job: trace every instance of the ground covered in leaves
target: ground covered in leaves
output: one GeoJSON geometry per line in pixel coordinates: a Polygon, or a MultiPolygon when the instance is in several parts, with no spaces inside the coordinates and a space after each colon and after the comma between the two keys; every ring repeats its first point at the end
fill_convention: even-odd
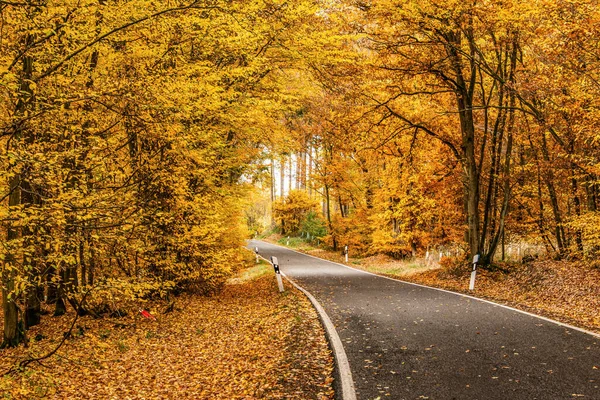
{"type": "MultiPolygon", "coordinates": [[[[186,295],[176,298],[174,312],[161,313],[163,304],[155,304],[149,308],[156,320],[146,319],[136,312],[124,317],[96,319],[85,317],[77,321],[73,334],[55,355],[38,363],[32,363],[25,370],[0,376],[0,398],[15,399],[45,398],[68,399],[166,399],[328,399],[333,397],[332,382],[333,360],[316,312],[302,294],[290,288],[283,294],[279,295],[273,275],[259,272],[250,280],[243,278],[232,281],[221,294],[211,297],[186,295]]],[[[0,351],[0,374],[30,355],[41,355],[54,348],[72,321],[72,314],[55,318],[46,315],[43,324],[29,331],[30,346],[0,351]]]]}
{"type": "MultiPolygon", "coordinates": [[[[468,294],[473,296],[487,299],[550,318],[595,332],[600,333],[600,268],[581,262],[542,260],[519,264],[502,264],[490,270],[478,269],[475,291],[469,291],[470,266],[457,264],[450,259],[442,260],[441,264],[435,263],[427,263],[422,259],[407,261],[394,260],[386,256],[378,255],[365,258],[350,258],[347,265],[379,274],[403,280],[468,294]]],[[[345,260],[340,252],[327,251],[299,241],[291,241],[289,246],[309,254],[343,264],[345,260]]],[[[287,244],[285,238],[275,236],[267,239],[282,245],[287,244]]]]}

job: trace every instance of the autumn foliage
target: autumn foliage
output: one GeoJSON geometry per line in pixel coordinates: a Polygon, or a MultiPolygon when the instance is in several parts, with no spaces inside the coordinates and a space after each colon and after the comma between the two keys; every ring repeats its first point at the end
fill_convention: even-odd
{"type": "Polygon", "coordinates": [[[4,328],[2,345],[9,348],[23,342],[27,330],[41,322],[42,301],[52,305],[55,317],[70,311],[98,317],[119,311],[106,299],[115,298],[129,303],[193,291],[205,294],[218,292],[240,262],[240,247],[250,228],[258,231],[270,217],[284,234],[309,234],[337,252],[348,244],[355,253],[413,257],[436,251],[452,252],[464,261],[479,253],[482,267],[511,257],[522,259],[521,245],[527,245],[535,255],[596,262],[600,251],[600,137],[598,133],[600,88],[600,10],[591,0],[525,2],[521,1],[393,0],[367,1],[249,1],[201,0],[178,1],[28,0],[0,2],[0,151],[1,233],[5,239],[0,250],[4,328]],[[247,201],[256,186],[270,192],[270,203],[248,214],[247,201]]]}
{"type": "Polygon", "coordinates": [[[131,300],[190,290],[206,293],[217,291],[240,262],[239,250],[247,233],[243,218],[244,203],[268,140],[261,132],[272,129],[295,99],[281,97],[283,74],[295,57],[289,40],[305,31],[311,18],[316,18],[314,5],[301,2],[288,6],[262,1],[252,3],[204,0],[173,2],[71,0],[34,2],[1,2],[0,63],[0,125],[2,132],[1,172],[3,234],[7,240],[1,250],[4,317],[4,346],[15,346],[22,338],[26,329],[40,322],[40,301],[55,304],[54,315],[62,315],[70,306],[80,314],[101,315],[115,311],[101,300],[109,293],[131,300]]]}
{"type": "MultiPolygon", "coordinates": [[[[479,2],[388,0],[373,2],[338,2],[331,6],[330,23],[337,23],[339,36],[330,36],[339,51],[322,64],[311,63],[311,76],[322,88],[308,94],[301,117],[294,120],[297,150],[311,148],[310,192],[322,202],[333,249],[349,244],[363,254],[385,253],[397,257],[423,255],[429,250],[463,253],[465,260],[479,253],[481,265],[524,255],[520,247],[527,246],[537,256],[595,261],[598,250],[598,142],[597,127],[599,13],[593,2],[479,2]]],[[[305,174],[300,167],[284,175],[305,174]]],[[[301,188],[305,178],[298,178],[296,186],[301,188]]]]}
{"type": "Polygon", "coordinates": [[[274,214],[280,225],[282,234],[299,234],[309,221],[309,215],[315,215],[317,207],[317,202],[309,197],[306,192],[298,190],[293,190],[284,198],[274,204],[274,214]]]}

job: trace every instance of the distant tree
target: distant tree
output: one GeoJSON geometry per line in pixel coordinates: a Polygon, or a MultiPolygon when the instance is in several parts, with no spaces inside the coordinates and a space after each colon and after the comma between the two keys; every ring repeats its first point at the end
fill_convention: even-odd
{"type": "Polygon", "coordinates": [[[304,223],[310,213],[316,212],[318,204],[315,200],[311,199],[305,190],[292,190],[286,197],[277,201],[274,205],[274,213],[276,220],[278,220],[280,229],[282,234],[292,235],[299,234],[304,223]]]}

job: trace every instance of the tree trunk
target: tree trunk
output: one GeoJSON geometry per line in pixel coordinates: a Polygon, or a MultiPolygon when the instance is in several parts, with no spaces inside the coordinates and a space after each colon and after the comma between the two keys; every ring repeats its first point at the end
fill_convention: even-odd
{"type": "MultiPolygon", "coordinates": [[[[3,279],[2,292],[4,323],[3,340],[1,348],[18,346],[23,334],[19,326],[19,311],[16,302],[15,285],[16,271],[14,250],[10,249],[2,272],[2,281],[3,279]]],[[[20,175],[16,175],[11,177],[9,182],[11,193],[9,197],[9,207],[20,205],[21,201],[20,182],[20,175]]],[[[7,242],[9,243],[19,237],[17,228],[9,226],[7,234],[7,242]]]]}
{"type": "Polygon", "coordinates": [[[331,216],[331,211],[330,192],[329,187],[326,183],[325,187],[326,209],[327,218],[328,226],[329,231],[332,237],[332,242],[333,250],[336,251],[338,247],[336,235],[333,226],[331,216]]]}
{"type": "MultiPolygon", "coordinates": [[[[85,258],[84,237],[82,232],[82,237],[79,244],[79,262],[80,266],[81,282],[81,286],[85,286],[87,282],[87,266],[85,262],[85,258]]],[[[136,264],[137,262],[137,257],[136,259],[136,264]]]]}
{"type": "Polygon", "coordinates": [[[313,167],[313,149],[312,145],[309,144],[308,152],[307,157],[308,168],[307,169],[307,185],[309,193],[309,197],[312,198],[313,196],[312,171],[313,167]]]}
{"type": "Polygon", "coordinates": [[[57,276],[59,277],[59,281],[57,284],[57,289],[56,293],[57,297],[56,301],[55,306],[54,316],[60,316],[65,314],[67,310],[66,309],[66,305],[64,300],[65,296],[65,283],[67,279],[66,274],[68,273],[64,268],[63,270],[59,270],[57,276]]]}
{"type": "MultiPolygon", "coordinates": [[[[2,272],[2,278],[3,284],[2,290],[4,321],[4,332],[3,341],[1,347],[12,347],[18,345],[24,335],[22,328],[23,324],[19,319],[19,310],[16,303],[17,295],[15,291],[16,265],[16,261],[14,253],[15,249],[9,249],[2,272]]],[[[15,116],[23,116],[29,107],[30,108],[34,98],[32,89],[30,85],[33,69],[33,58],[29,56],[24,56],[22,74],[20,78],[19,92],[15,110],[15,116]]],[[[20,172],[12,176],[9,180],[9,208],[23,204],[22,193],[23,177],[20,172]]],[[[11,242],[17,239],[20,233],[18,228],[11,224],[7,230],[7,243],[10,247],[11,242]]],[[[15,141],[22,140],[23,134],[25,128],[19,127],[14,134],[15,141]]],[[[25,45],[29,46],[34,40],[33,35],[28,35],[25,45]]]]}
{"type": "Polygon", "coordinates": [[[25,329],[28,329],[33,326],[38,325],[41,321],[41,297],[43,292],[41,287],[37,285],[33,287],[28,288],[26,295],[26,306],[24,319],[25,323],[25,329]]]}
{"type": "MultiPolygon", "coordinates": [[[[475,82],[475,65],[471,60],[471,73],[468,83],[464,76],[463,67],[463,57],[459,54],[457,49],[461,47],[462,34],[458,32],[449,32],[444,36],[448,43],[446,49],[456,80],[453,87],[456,98],[456,104],[460,122],[462,141],[461,145],[464,180],[467,214],[467,238],[471,257],[481,252],[480,243],[479,185],[479,177],[475,151],[475,128],[473,114],[473,93],[475,82]]],[[[474,60],[474,53],[470,59],[474,60]]]]}
{"type": "Polygon", "coordinates": [[[89,248],[90,254],[88,270],[88,280],[87,284],[90,286],[93,286],[95,282],[95,269],[96,261],[94,245],[92,241],[91,234],[91,232],[88,232],[86,236],[87,236],[88,250],[89,248]]]}
{"type": "MultiPolygon", "coordinates": [[[[578,192],[578,182],[575,176],[575,171],[576,166],[573,164],[571,164],[571,172],[570,170],[571,178],[571,189],[572,199],[575,211],[575,215],[578,217],[581,216],[581,201],[578,192]]],[[[575,228],[575,241],[579,255],[583,255],[583,241],[581,229],[575,228]]]]}
{"type": "Polygon", "coordinates": [[[285,175],[286,163],[285,156],[281,156],[280,161],[280,198],[283,199],[285,195],[284,184],[285,186],[285,175]]]}
{"type": "Polygon", "coordinates": [[[52,266],[48,268],[46,276],[46,304],[55,304],[58,298],[57,287],[56,283],[54,282],[54,278],[56,275],[56,268],[52,266]]]}
{"type": "MultiPolygon", "coordinates": [[[[39,234],[36,226],[27,225],[21,228],[21,233],[24,247],[33,250],[33,252],[24,256],[23,263],[30,267],[24,269],[28,283],[25,293],[24,328],[26,330],[33,326],[38,325],[41,321],[41,304],[39,292],[41,291],[41,273],[39,265],[38,252],[39,252],[36,240],[39,234]]],[[[21,203],[25,208],[29,209],[34,205],[41,205],[41,197],[35,193],[35,189],[29,182],[29,180],[25,173],[21,177],[21,203]]],[[[23,141],[32,145],[33,139],[30,135],[23,141]]]]}
{"type": "Polygon", "coordinates": [[[479,179],[475,157],[474,135],[475,136],[472,112],[470,108],[459,93],[458,100],[459,104],[461,125],[463,136],[462,146],[464,153],[465,184],[467,201],[467,212],[468,240],[471,256],[480,253],[480,248],[479,227],[480,223],[479,208],[479,179]]]}
{"type": "Polygon", "coordinates": [[[289,161],[289,191],[293,190],[293,185],[294,181],[293,176],[293,154],[290,154],[289,161]]]}
{"type": "MultiPolygon", "coordinates": [[[[566,243],[560,208],[556,191],[553,181],[553,174],[550,168],[544,179],[551,202],[555,223],[555,236],[557,244],[559,257],[564,257],[566,250],[566,243]]],[[[550,160],[545,133],[542,133],[541,137],[542,149],[542,155],[547,167],[551,164],[550,160]]]]}

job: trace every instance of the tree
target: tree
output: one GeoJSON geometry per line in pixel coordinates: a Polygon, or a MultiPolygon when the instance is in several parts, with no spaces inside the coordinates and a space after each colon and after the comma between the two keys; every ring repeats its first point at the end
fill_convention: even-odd
{"type": "Polygon", "coordinates": [[[6,68],[1,78],[0,123],[5,151],[2,157],[6,209],[3,216],[9,245],[3,251],[3,304],[5,312],[4,345],[13,346],[20,341],[21,306],[25,305],[27,324],[35,323],[41,288],[56,302],[56,315],[63,313],[70,304],[79,314],[100,312],[89,302],[84,303],[84,292],[120,288],[126,296],[146,295],[175,289],[208,292],[220,288],[239,256],[239,246],[244,237],[242,201],[247,191],[246,176],[255,173],[256,162],[262,155],[263,133],[282,115],[277,93],[283,78],[271,71],[287,63],[292,52],[284,45],[304,21],[315,18],[314,5],[302,2],[286,8],[266,1],[250,3],[194,0],[175,5],[153,3],[142,0],[114,4],[96,0],[67,2],[0,3],[3,17],[1,62],[6,68]]]}
{"type": "Polygon", "coordinates": [[[279,223],[282,234],[294,235],[299,234],[303,225],[311,213],[315,213],[317,208],[317,203],[309,197],[305,190],[292,190],[286,197],[279,200],[274,204],[274,208],[275,218],[279,219],[279,223]]]}

